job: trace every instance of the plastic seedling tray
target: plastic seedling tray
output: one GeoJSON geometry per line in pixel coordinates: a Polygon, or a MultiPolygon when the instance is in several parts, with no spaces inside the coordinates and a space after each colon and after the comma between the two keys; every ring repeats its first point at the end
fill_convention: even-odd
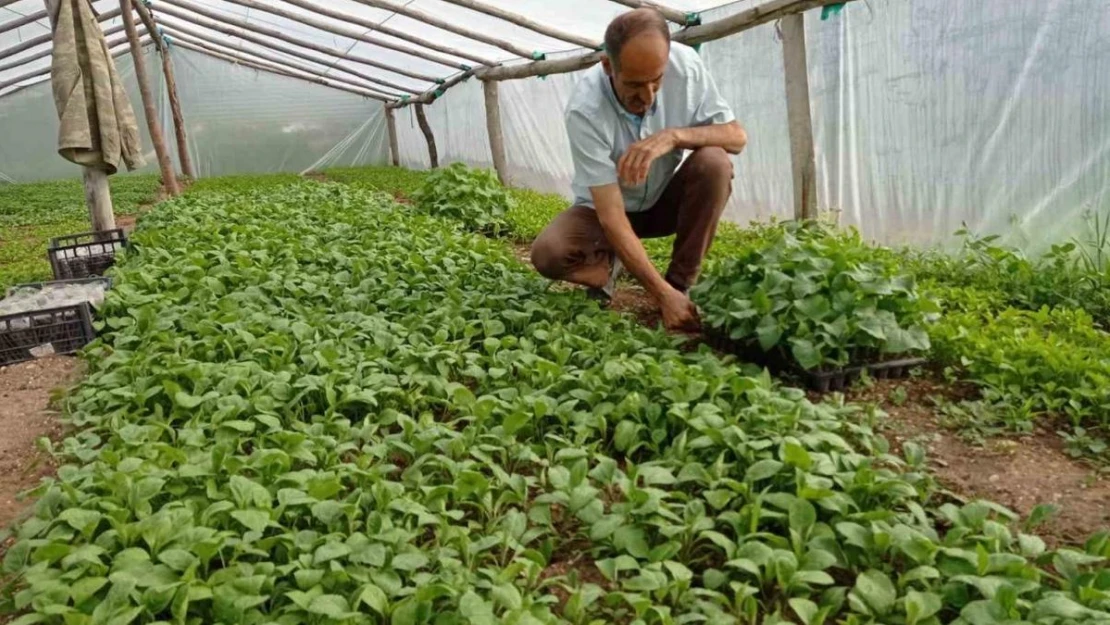
{"type": "Polygon", "coordinates": [[[764,352],[758,345],[737,341],[717,332],[709,332],[706,337],[709,345],[715,349],[736,355],[740,360],[765,367],[775,375],[785,375],[799,379],[810,389],[818,392],[841,391],[847,389],[866,372],[870,377],[878,379],[895,379],[906,377],[913,368],[926,364],[927,359],[918,357],[902,358],[859,365],[824,371],[804,371],[796,362],[781,351],[764,352]]]}
{"type": "Polygon", "coordinates": [[[56,280],[76,279],[100,276],[115,263],[117,252],[127,246],[128,240],[122,229],[81,233],[53,238],[48,249],[48,257],[56,280]]]}

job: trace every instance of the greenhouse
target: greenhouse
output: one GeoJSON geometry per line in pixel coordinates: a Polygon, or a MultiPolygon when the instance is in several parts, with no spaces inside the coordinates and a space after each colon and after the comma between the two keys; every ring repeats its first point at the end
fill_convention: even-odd
{"type": "Polygon", "coordinates": [[[0,623],[443,624],[1062,624],[1110,622],[1110,138],[1110,0],[0,0],[0,623]]]}

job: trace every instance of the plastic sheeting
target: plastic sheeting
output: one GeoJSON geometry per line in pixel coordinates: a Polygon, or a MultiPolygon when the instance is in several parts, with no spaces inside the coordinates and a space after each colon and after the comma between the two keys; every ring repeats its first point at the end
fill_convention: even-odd
{"type": "MultiPolygon", "coordinates": [[[[1085,211],[1110,211],[1110,141],[1106,134],[1110,111],[1110,0],[859,0],[825,22],[817,10],[806,13],[820,208],[842,210],[842,223],[859,226],[866,236],[889,243],[946,241],[963,222],[977,232],[1001,232],[1030,247],[1041,247],[1082,230],[1085,211]]],[[[318,168],[333,164],[379,163],[387,160],[380,105],[287,78],[264,75],[179,50],[179,74],[194,150],[202,174],[318,168]]],[[[771,24],[701,47],[720,88],[750,132],[750,146],[738,159],[728,218],[738,221],[791,216],[792,196],[781,44],[771,24]]],[[[568,195],[572,163],[561,115],[577,76],[565,75],[501,83],[501,108],[513,182],[568,195]]],[[[480,84],[470,80],[427,108],[443,163],[459,160],[488,167],[490,160],[480,84]]],[[[46,177],[55,165],[35,150],[18,150],[26,162],[13,164],[9,136],[31,141],[56,127],[42,101],[29,90],[0,98],[0,172],[13,178],[46,177]]],[[[218,0],[194,0],[223,14],[278,28],[301,38],[446,79],[456,68],[307,27],[300,23],[218,0]]],[[[607,0],[484,0],[579,35],[599,38],[607,21],[625,8],[607,0]]],[[[557,58],[569,45],[438,0],[414,0],[407,5],[557,58]]],[[[348,0],[315,0],[330,9],[376,21],[472,54],[510,62],[510,52],[348,0]]],[[[427,150],[411,109],[397,111],[402,162],[410,167],[427,167],[427,150]]],[[[672,0],[666,5],[701,13],[706,22],[752,6],[752,0],[721,7],[715,0],[672,0]]],[[[44,30],[33,25],[0,35],[0,48],[44,30]]],[[[427,83],[360,66],[365,71],[421,90],[427,83]]],[[[38,0],[21,0],[8,8],[28,12],[39,9],[38,0]]],[[[245,51],[254,45],[224,37],[245,51]]],[[[101,11],[115,5],[111,0],[98,0],[101,11]]]]}
{"type": "MultiPolygon", "coordinates": [[[[1003,233],[1013,242],[1035,250],[1082,232],[1088,212],[1110,213],[1110,35],[1110,0],[1015,0],[1001,3],[972,0],[873,1],[850,3],[842,13],[822,22],[820,10],[806,13],[820,208],[841,211],[841,223],[859,227],[865,236],[891,244],[952,242],[952,234],[964,224],[979,233],[1003,233]]],[[[736,161],[734,192],[726,215],[735,222],[792,217],[793,197],[781,43],[772,24],[703,46],[701,51],[720,88],[749,132],[750,146],[736,161]]],[[[568,196],[572,167],[561,113],[578,75],[563,75],[501,83],[501,106],[512,181],[568,196]]],[[[443,159],[489,165],[488,143],[475,133],[485,126],[479,85],[465,84],[428,110],[443,159]]],[[[427,166],[426,147],[416,126],[400,130],[406,165],[427,166]]],[[[733,6],[702,14],[706,22],[730,14],[743,7],[733,6]]]]}

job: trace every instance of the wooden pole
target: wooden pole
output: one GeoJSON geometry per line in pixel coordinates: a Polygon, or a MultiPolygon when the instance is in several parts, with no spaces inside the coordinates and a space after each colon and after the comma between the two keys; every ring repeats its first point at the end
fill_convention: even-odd
{"type": "Polygon", "coordinates": [[[393,102],[389,106],[399,108],[407,105],[418,104],[431,104],[447,92],[446,91],[458,84],[467,80],[473,76],[474,72],[470,71],[460,72],[432,90],[430,90],[415,98],[393,102]]]}
{"type": "MultiPolygon", "coordinates": [[[[114,229],[115,225],[113,207],[106,169],[98,167],[82,166],[82,176],[87,208],[89,213],[92,230],[98,232],[114,229]]],[[[61,0],[45,0],[45,6],[51,25],[51,38],[57,27],[58,14],[61,0]]]]}
{"type": "Polygon", "coordinates": [[[499,102],[499,91],[497,82],[485,81],[483,85],[487,128],[493,163],[499,179],[503,185],[509,186],[509,179],[506,152],[502,129],[499,102]]]}
{"type": "MultiPolygon", "coordinates": [[[[692,46],[720,39],[796,13],[800,13],[813,8],[852,0],[771,0],[760,5],[714,22],[687,28],[674,34],[673,41],[692,46]]],[[[475,76],[483,80],[509,80],[573,72],[595,65],[603,56],[603,52],[591,52],[580,56],[556,60],[548,60],[475,70],[475,76]]],[[[633,3],[639,0],[628,0],[633,3]]]]}
{"type": "Polygon", "coordinates": [[[475,0],[444,0],[444,1],[509,22],[549,37],[587,48],[597,48],[601,47],[601,41],[579,36],[532,20],[513,12],[475,0]]]}
{"type": "MultiPolygon", "coordinates": [[[[389,87],[410,94],[420,94],[420,91],[378,79],[360,71],[336,65],[304,53],[293,48],[271,44],[260,38],[256,38],[248,33],[228,28],[220,31],[230,36],[237,37],[290,56],[302,59],[326,67],[326,68],[354,76],[375,85],[384,84],[389,87]]],[[[223,46],[226,42],[204,32],[176,24],[165,23],[166,28],[173,33],[179,33],[213,44],[223,46]]],[[[288,63],[284,58],[266,55],[244,48],[239,48],[239,52],[251,54],[258,57],[280,63],[288,63]]],[[[399,97],[399,94],[381,91],[393,97],[399,97]]],[[[368,89],[381,90],[375,86],[367,86],[368,89]]]]}
{"type": "Polygon", "coordinates": [[[610,0],[616,3],[635,9],[644,8],[651,8],[660,12],[667,20],[683,26],[689,25],[686,13],[662,5],[657,3],[643,0],[610,0]]]}
{"type": "Polygon", "coordinates": [[[187,133],[180,103],[174,71],[169,48],[164,41],[152,14],[141,0],[133,5],[145,27],[147,32],[152,39],[161,57],[164,79],[166,84],[172,119],[179,162],[183,176],[194,181],[196,177],[188,147],[187,133]]]}
{"type": "Polygon", "coordinates": [[[423,104],[416,104],[416,114],[419,125],[427,143],[431,167],[432,169],[439,168],[438,153],[433,133],[427,119],[423,104]]]}
{"type": "Polygon", "coordinates": [[[803,14],[798,13],[784,17],[781,23],[783,40],[785,81],[793,178],[795,219],[817,219],[815,155],[809,93],[806,43],[803,14]]]}
{"type": "Polygon", "coordinates": [[[384,109],[386,118],[389,144],[392,165],[395,167],[400,167],[399,145],[395,113],[393,108],[386,106],[384,109]]]}
{"type": "Polygon", "coordinates": [[[199,6],[189,9],[198,15],[194,15],[168,4],[169,0],[163,0],[159,5],[160,14],[169,15],[194,25],[222,32],[231,36],[236,36],[263,46],[266,40],[254,37],[248,38],[240,34],[230,34],[243,32],[223,26],[224,24],[234,26],[300,47],[341,59],[380,69],[421,81],[435,82],[437,77],[408,70],[382,63],[366,57],[350,54],[335,48],[320,45],[293,37],[281,31],[214,12],[199,6]]]}
{"type": "MultiPolygon", "coordinates": [[[[397,98],[398,94],[384,92],[365,84],[342,77],[325,75],[322,71],[312,67],[288,61],[281,57],[254,50],[239,49],[235,51],[237,57],[244,60],[249,60],[259,63],[265,62],[284,69],[298,72],[321,79],[325,78],[333,83],[346,85],[375,94],[384,99],[389,100],[397,98]]],[[[217,53],[228,53],[226,48],[218,44],[212,44],[207,41],[180,34],[170,30],[171,35],[176,43],[188,43],[193,46],[217,53]]]]}
{"type": "Polygon", "coordinates": [[[130,42],[135,75],[143,104],[148,130],[159,164],[164,188],[170,197],[177,196],[180,192],[154,101],[147,76],[140,39],[135,24],[130,0],[120,0],[120,8],[122,12],[123,23],[130,42]]]}
{"type": "Polygon", "coordinates": [[[175,45],[207,56],[252,69],[284,76],[346,92],[383,102],[390,101],[379,94],[333,82],[329,80],[313,76],[304,75],[295,70],[266,62],[253,60],[227,53],[218,53],[180,40],[175,45]]]}
{"type": "Polygon", "coordinates": [[[389,11],[458,35],[505,50],[520,57],[530,59],[534,58],[534,52],[505,40],[457,25],[426,12],[411,8],[406,4],[400,4],[385,0],[353,0],[361,4],[389,11]]]}

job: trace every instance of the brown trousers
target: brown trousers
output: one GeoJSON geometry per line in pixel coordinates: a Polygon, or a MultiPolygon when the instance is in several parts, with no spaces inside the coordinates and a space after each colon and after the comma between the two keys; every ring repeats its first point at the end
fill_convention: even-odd
{"type": "MultiPolygon", "coordinates": [[[[676,235],[670,265],[664,278],[677,289],[685,291],[696,281],[703,260],[708,251],[731,191],[733,168],[727,152],[720,147],[696,149],[680,167],[656,204],[647,211],[628,214],[634,232],[642,239],[657,238],[676,235]]],[[[557,216],[534,241],[531,252],[531,260],[539,273],[552,280],[562,280],[580,269],[597,265],[609,266],[613,249],[606,237],[595,211],[586,206],[572,206],[557,216]]]]}

